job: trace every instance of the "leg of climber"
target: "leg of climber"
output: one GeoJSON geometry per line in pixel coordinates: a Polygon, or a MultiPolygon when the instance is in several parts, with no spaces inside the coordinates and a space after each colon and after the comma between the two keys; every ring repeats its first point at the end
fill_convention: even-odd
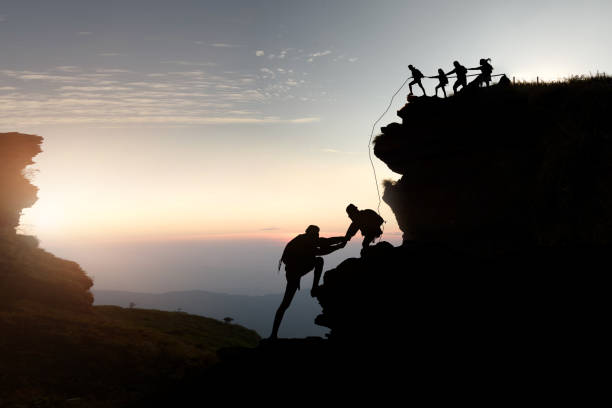
{"type": "Polygon", "coordinates": [[[311,291],[311,296],[314,297],[316,296],[318,288],[319,288],[319,282],[322,274],[324,263],[324,261],[322,257],[316,257],[315,260],[314,274],[313,283],[311,291]]]}
{"type": "Polygon", "coordinates": [[[282,301],[279,307],[276,312],[274,320],[272,332],[269,339],[276,339],[277,337],[280,324],[286,311],[290,305],[295,294],[298,289],[299,285],[299,280],[293,279],[288,279],[286,288],[284,296],[282,301]]]}

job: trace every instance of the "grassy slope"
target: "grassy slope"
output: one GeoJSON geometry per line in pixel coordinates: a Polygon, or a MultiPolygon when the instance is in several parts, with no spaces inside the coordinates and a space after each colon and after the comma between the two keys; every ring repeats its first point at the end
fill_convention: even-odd
{"type": "Polygon", "coordinates": [[[10,310],[0,310],[0,360],[2,364],[0,375],[0,406],[23,404],[41,406],[86,406],[91,407],[122,406],[131,401],[137,401],[145,395],[171,385],[192,371],[201,371],[216,361],[215,351],[222,347],[235,346],[254,347],[260,339],[255,332],[235,325],[229,325],[215,320],[178,312],[165,312],[153,310],[127,309],[111,306],[98,306],[84,312],[58,308],[50,309],[35,303],[21,303],[10,310]]]}

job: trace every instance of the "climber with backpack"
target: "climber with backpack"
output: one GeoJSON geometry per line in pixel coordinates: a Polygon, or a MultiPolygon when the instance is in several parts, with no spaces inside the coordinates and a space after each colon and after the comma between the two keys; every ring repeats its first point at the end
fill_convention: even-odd
{"type": "Polygon", "coordinates": [[[484,82],[488,88],[491,81],[491,76],[493,69],[492,65],[490,63],[491,59],[489,58],[487,59],[481,58],[479,62],[481,64],[477,67],[467,69],[470,70],[480,70],[481,72],[472,83],[477,85],[479,88],[484,82]]]}
{"type": "Polygon", "coordinates": [[[364,252],[374,240],[382,235],[381,225],[386,221],[375,211],[370,209],[360,210],[353,204],[349,204],[346,208],[347,213],[352,222],[349,227],[345,235],[345,238],[347,242],[360,230],[364,238],[362,244],[362,256],[364,252]]]}
{"type": "Polygon", "coordinates": [[[337,237],[325,238],[319,237],[319,227],[315,225],[310,225],[303,234],[298,235],[287,244],[284,250],[278,265],[279,271],[283,262],[285,265],[287,284],[282,302],[276,312],[270,339],[276,339],[277,337],[279,328],[285,312],[290,305],[295,294],[300,288],[300,278],[314,269],[314,275],[311,296],[315,297],[323,269],[324,261],[321,256],[329,254],[345,246],[346,242],[345,237],[337,237]]]}
{"type": "Polygon", "coordinates": [[[410,92],[409,95],[413,95],[412,86],[416,84],[420,87],[423,93],[423,96],[426,96],[426,93],[421,81],[425,76],[423,75],[421,71],[416,68],[412,65],[408,65],[408,67],[411,72],[412,78],[414,80],[409,83],[409,88],[410,92]]]}

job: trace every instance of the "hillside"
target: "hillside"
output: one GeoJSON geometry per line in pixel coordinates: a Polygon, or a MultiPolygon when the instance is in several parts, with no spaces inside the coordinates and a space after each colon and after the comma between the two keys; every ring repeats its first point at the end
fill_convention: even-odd
{"type": "Polygon", "coordinates": [[[77,263],[59,258],[40,248],[35,237],[16,234],[21,210],[35,203],[37,190],[23,174],[23,170],[40,151],[41,137],[16,133],[0,133],[0,360],[2,367],[0,378],[0,406],[51,406],[114,407],[135,404],[147,397],[170,387],[184,378],[209,369],[217,361],[216,350],[229,347],[254,347],[260,338],[255,332],[236,325],[223,323],[217,320],[182,313],[92,305],[91,280],[77,263]]]}
{"type": "MultiPolygon", "coordinates": [[[[282,299],[283,294],[275,294],[259,296],[233,295],[203,291],[181,291],[151,294],[120,291],[100,290],[94,290],[94,305],[114,305],[127,307],[132,301],[138,308],[155,309],[170,311],[176,311],[180,308],[184,312],[221,320],[228,316],[234,319],[233,323],[246,327],[255,331],[262,337],[268,336],[271,330],[272,318],[282,299]]],[[[297,294],[292,303],[281,331],[281,335],[288,338],[314,336],[323,336],[328,330],[313,323],[315,318],[321,311],[320,306],[314,302],[306,290],[297,294]]]]}
{"type": "Polygon", "coordinates": [[[111,306],[96,306],[87,311],[76,312],[63,309],[51,309],[41,304],[23,303],[18,307],[8,310],[0,310],[0,325],[2,332],[0,339],[0,358],[2,365],[0,388],[0,406],[63,406],[69,401],[71,406],[94,407],[115,407],[136,403],[151,394],[166,389],[185,377],[205,370],[217,361],[216,350],[228,347],[254,347],[260,338],[256,333],[243,327],[185,313],[138,309],[127,309],[111,306]]]}

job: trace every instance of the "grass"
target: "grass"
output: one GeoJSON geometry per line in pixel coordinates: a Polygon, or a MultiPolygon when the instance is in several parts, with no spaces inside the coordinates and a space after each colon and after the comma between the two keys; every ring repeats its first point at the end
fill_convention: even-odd
{"type": "Polygon", "coordinates": [[[2,366],[0,377],[0,406],[62,406],[68,402],[73,406],[101,407],[122,406],[138,400],[151,393],[170,386],[194,372],[201,372],[216,362],[216,350],[232,346],[255,347],[260,339],[254,331],[215,320],[179,312],[165,312],[154,310],[128,309],[112,306],[97,306],[85,311],[53,308],[30,302],[20,302],[8,310],[0,310],[0,325],[2,332],[0,339],[0,359],[2,366]]]}

